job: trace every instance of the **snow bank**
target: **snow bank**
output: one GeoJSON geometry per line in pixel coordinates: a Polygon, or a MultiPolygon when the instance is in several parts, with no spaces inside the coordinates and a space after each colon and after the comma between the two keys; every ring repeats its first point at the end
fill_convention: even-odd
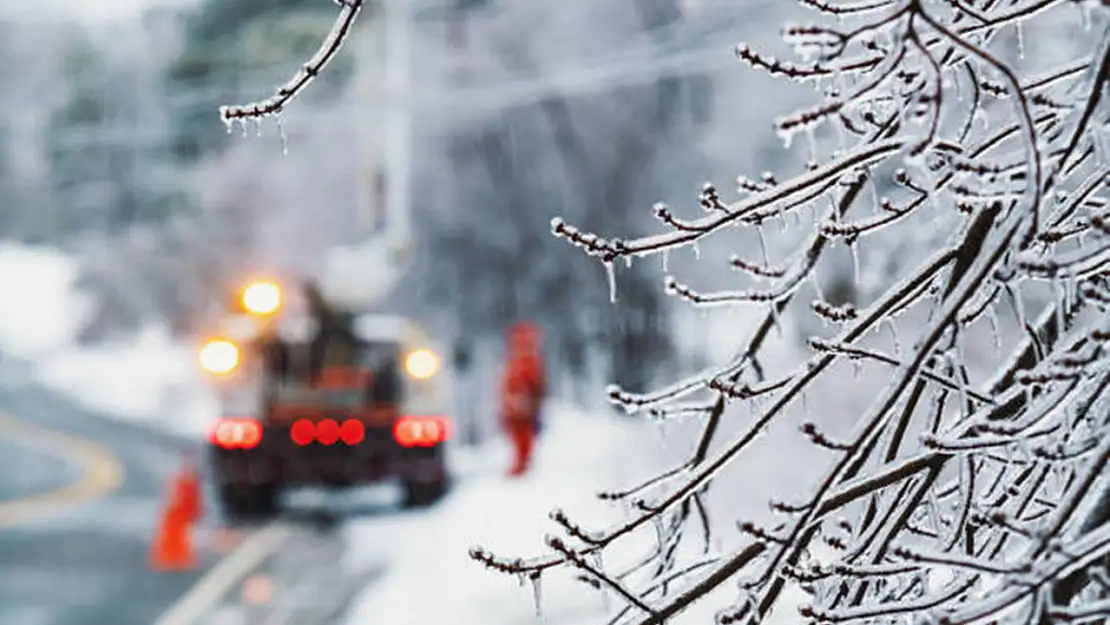
{"type": "Polygon", "coordinates": [[[68,395],[94,411],[148,424],[189,436],[203,436],[211,419],[218,415],[218,406],[214,397],[204,391],[191,347],[175,342],[166,329],[155,324],[142,329],[127,340],[88,347],[67,349],[38,363],[39,378],[46,386],[68,395]]]}
{"type": "MultiPolygon", "coordinates": [[[[468,549],[477,544],[503,556],[528,556],[544,553],[543,536],[557,529],[547,514],[558,505],[573,518],[595,528],[607,509],[592,496],[598,490],[610,486],[632,467],[619,449],[637,435],[634,427],[609,415],[584,415],[565,407],[552,407],[547,428],[540,441],[533,473],[515,481],[503,476],[510,460],[506,443],[501,442],[456,460],[460,479],[452,494],[434,510],[352,522],[346,530],[353,557],[389,561],[390,572],[356,599],[346,621],[347,625],[386,623],[393,625],[434,625],[450,623],[478,623],[503,624],[536,622],[532,589],[518,586],[512,577],[489,571],[469,558],[468,549]]],[[[602,622],[606,607],[597,593],[561,574],[540,580],[541,607],[548,622],[565,621],[602,622]]]]}
{"type": "Polygon", "coordinates": [[[37,381],[64,394],[90,410],[109,416],[137,421],[187,435],[201,435],[217,409],[212,397],[204,392],[190,347],[177,343],[166,329],[156,325],[144,328],[128,339],[89,347],[78,346],[77,337],[89,319],[95,303],[91,295],[76,286],[81,269],[77,260],[55,249],[0,243],[0,293],[5,297],[0,313],[0,356],[28,362],[37,381]]]}
{"type": "Polygon", "coordinates": [[[88,295],[79,291],[76,286],[79,275],[79,268],[75,260],[53,249],[17,246],[9,243],[0,243],[0,292],[3,296],[3,306],[0,310],[0,347],[6,355],[28,360],[38,359],[74,345],[77,336],[88,321],[93,308],[93,301],[88,295]]]}
{"type": "MultiPolygon", "coordinates": [[[[358,568],[366,562],[388,561],[390,571],[363,592],[353,603],[342,625],[431,625],[462,624],[521,625],[533,623],[588,624],[606,623],[612,615],[608,608],[622,605],[614,599],[610,607],[603,596],[563,572],[549,572],[540,579],[539,590],[542,620],[537,617],[531,581],[519,586],[511,576],[488,570],[468,557],[469,548],[477,544],[502,557],[531,557],[549,552],[543,545],[544,534],[563,535],[548,515],[557,506],[586,528],[595,531],[626,519],[622,512],[595,499],[596,491],[630,486],[650,474],[640,460],[651,456],[659,438],[653,426],[607,414],[585,414],[565,406],[553,406],[548,428],[541,440],[533,473],[517,481],[502,475],[509,463],[507,444],[501,441],[456,460],[461,479],[452,494],[434,509],[353,521],[345,529],[351,568],[358,568]]],[[[671,621],[679,625],[712,622],[715,613],[736,599],[735,584],[725,583],[720,590],[671,621]]],[[[649,526],[618,552],[606,553],[604,564],[617,566],[643,554],[655,538],[649,526]]],[[[798,617],[792,610],[777,612],[773,621],[792,622],[798,617]]]]}

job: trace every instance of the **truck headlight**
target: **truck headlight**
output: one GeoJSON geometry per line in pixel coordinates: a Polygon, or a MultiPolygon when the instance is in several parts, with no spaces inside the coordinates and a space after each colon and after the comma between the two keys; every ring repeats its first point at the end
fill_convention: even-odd
{"type": "Polygon", "coordinates": [[[201,348],[198,356],[201,366],[210,373],[220,375],[230,373],[240,364],[240,354],[238,346],[234,343],[225,339],[211,339],[201,348]]]}
{"type": "Polygon", "coordinates": [[[413,377],[422,380],[431,378],[438,371],[439,363],[437,356],[431,350],[425,349],[418,349],[409,353],[406,358],[404,364],[405,369],[408,374],[413,377]]]}

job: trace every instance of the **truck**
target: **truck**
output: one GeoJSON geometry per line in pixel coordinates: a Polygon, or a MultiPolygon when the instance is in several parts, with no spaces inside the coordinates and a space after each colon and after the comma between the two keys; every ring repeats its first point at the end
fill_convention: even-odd
{"type": "Polygon", "coordinates": [[[400,485],[404,507],[428,506],[444,495],[450,484],[445,451],[454,426],[448,412],[449,386],[437,351],[413,319],[379,312],[352,310],[328,302],[308,280],[288,294],[276,279],[253,280],[239,290],[198,350],[198,359],[222,408],[210,431],[207,447],[208,465],[220,507],[229,519],[269,517],[279,513],[282,491],[293,487],[349,488],[392,480],[400,485]]]}

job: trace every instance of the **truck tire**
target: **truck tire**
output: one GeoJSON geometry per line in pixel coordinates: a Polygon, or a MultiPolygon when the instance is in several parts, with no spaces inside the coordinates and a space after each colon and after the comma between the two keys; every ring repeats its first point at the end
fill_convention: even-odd
{"type": "Polygon", "coordinates": [[[427,506],[433,504],[443,497],[447,489],[447,485],[445,480],[441,480],[434,482],[407,482],[403,484],[403,500],[402,504],[404,508],[409,509],[427,506]]]}
{"type": "Polygon", "coordinates": [[[256,515],[263,519],[268,519],[278,515],[280,511],[279,500],[279,491],[276,485],[269,484],[256,486],[253,490],[252,496],[255,506],[256,515]]]}
{"type": "Polygon", "coordinates": [[[219,488],[219,501],[225,517],[229,520],[235,522],[247,520],[260,520],[270,518],[278,513],[278,493],[277,488],[271,485],[242,486],[238,485],[224,485],[219,488]]]}
{"type": "Polygon", "coordinates": [[[250,509],[249,502],[245,496],[242,488],[228,485],[221,485],[218,490],[218,499],[219,505],[225,519],[231,522],[236,522],[244,519],[250,516],[250,509]]]}

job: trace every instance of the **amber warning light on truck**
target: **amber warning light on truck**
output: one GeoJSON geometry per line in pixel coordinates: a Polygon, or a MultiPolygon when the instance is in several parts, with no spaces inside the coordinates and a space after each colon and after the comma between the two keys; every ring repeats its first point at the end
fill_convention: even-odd
{"type": "Polygon", "coordinates": [[[239,348],[231,341],[224,339],[212,339],[205,343],[199,351],[198,358],[201,365],[207,372],[218,375],[229,374],[239,365],[240,357],[239,348]]]}
{"type": "Polygon", "coordinates": [[[423,380],[431,378],[438,371],[439,365],[438,359],[434,353],[427,349],[419,349],[412,352],[406,357],[404,365],[406,370],[412,377],[423,380]]]}
{"type": "Polygon", "coordinates": [[[275,314],[280,309],[282,300],[282,290],[277,284],[267,281],[259,281],[250,284],[244,290],[242,296],[242,304],[244,309],[252,314],[262,316],[275,314]]]}

